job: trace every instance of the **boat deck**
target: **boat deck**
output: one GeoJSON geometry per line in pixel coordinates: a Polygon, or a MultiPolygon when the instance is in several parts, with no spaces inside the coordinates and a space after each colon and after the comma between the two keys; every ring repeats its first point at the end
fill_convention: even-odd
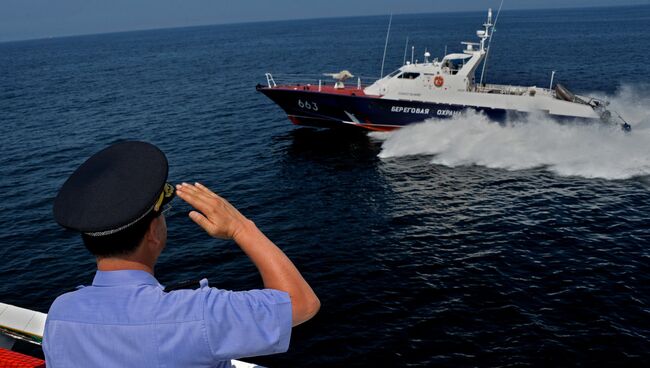
{"type": "MultiPolygon", "coordinates": [[[[473,92],[491,94],[518,95],[547,95],[554,96],[554,91],[545,88],[505,85],[487,84],[482,86],[476,85],[468,91],[473,92]]],[[[295,84],[285,84],[269,87],[273,89],[292,90],[296,91],[300,90],[314,92],[353,96],[375,96],[373,95],[367,95],[364,91],[365,85],[360,88],[352,87],[337,88],[333,86],[329,85],[295,84]]]]}
{"type": "Polygon", "coordinates": [[[493,94],[518,95],[527,95],[534,96],[538,94],[541,95],[547,95],[554,96],[553,91],[549,89],[532,86],[527,87],[525,86],[500,85],[498,84],[486,84],[481,86],[477,85],[471,90],[475,92],[493,94]]]}
{"type": "Polygon", "coordinates": [[[363,88],[352,87],[336,88],[333,86],[328,85],[324,85],[318,86],[319,85],[301,84],[296,84],[294,85],[279,85],[271,87],[272,89],[293,90],[301,90],[305,91],[325,93],[342,95],[355,96],[367,96],[364,92],[363,88]]]}

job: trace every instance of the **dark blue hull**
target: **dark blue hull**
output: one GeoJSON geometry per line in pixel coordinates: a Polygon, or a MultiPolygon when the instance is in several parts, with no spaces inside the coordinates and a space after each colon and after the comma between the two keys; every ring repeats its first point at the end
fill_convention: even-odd
{"type": "Polygon", "coordinates": [[[299,86],[290,88],[271,88],[258,86],[257,90],[264,94],[282,108],[294,124],[321,127],[335,127],[343,125],[352,125],[373,130],[392,130],[433,118],[439,119],[450,118],[459,114],[468,109],[484,112],[492,121],[505,121],[508,111],[504,109],[479,108],[470,106],[432,103],[414,101],[385,99],[351,93],[345,94],[319,92],[305,89],[299,86]]]}

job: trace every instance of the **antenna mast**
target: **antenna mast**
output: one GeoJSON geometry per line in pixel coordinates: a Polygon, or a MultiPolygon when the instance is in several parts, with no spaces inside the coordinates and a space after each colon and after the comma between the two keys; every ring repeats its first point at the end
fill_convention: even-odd
{"type": "Polygon", "coordinates": [[[381,71],[380,75],[381,74],[380,78],[383,78],[384,63],[385,61],[387,45],[389,37],[393,14],[391,13],[390,15],[388,29],[386,38],[385,45],[382,62],[381,71]]]}
{"type": "MultiPolygon", "coordinates": [[[[480,82],[481,86],[483,84],[484,76],[488,59],[489,53],[491,48],[491,44],[493,36],[493,33],[497,30],[495,28],[499,18],[500,12],[502,8],[504,0],[501,1],[494,24],[492,24],[492,33],[488,33],[487,30],[491,22],[491,10],[489,13],[488,22],[485,24],[486,28],[486,34],[489,38],[488,45],[485,58],[483,64],[480,82]]],[[[482,44],[483,46],[483,41],[482,44]]]]}
{"type": "Polygon", "coordinates": [[[407,35],[406,40],[404,52],[403,63],[404,66],[406,63],[406,59],[408,44],[409,37],[407,35]]]}

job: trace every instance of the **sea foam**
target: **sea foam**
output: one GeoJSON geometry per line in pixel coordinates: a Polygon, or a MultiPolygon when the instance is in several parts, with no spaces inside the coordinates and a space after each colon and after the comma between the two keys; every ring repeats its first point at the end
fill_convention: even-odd
{"type": "Polygon", "coordinates": [[[626,135],[618,126],[598,124],[559,123],[546,117],[532,115],[523,120],[510,120],[503,124],[494,123],[482,114],[471,111],[447,120],[432,119],[389,133],[371,133],[372,137],[383,140],[380,158],[385,158],[415,155],[432,155],[431,163],[449,166],[474,165],[511,170],[518,170],[543,167],[561,176],[578,176],[590,178],[621,179],[650,175],[650,85],[622,86],[613,97],[597,93],[590,94],[611,101],[610,109],[619,112],[632,126],[632,132],[626,135]]]}

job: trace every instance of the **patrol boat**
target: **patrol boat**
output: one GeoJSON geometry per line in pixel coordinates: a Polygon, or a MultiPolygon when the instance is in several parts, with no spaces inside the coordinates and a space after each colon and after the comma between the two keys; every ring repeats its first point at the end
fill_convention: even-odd
{"type": "Polygon", "coordinates": [[[469,109],[485,113],[491,120],[505,121],[507,117],[534,114],[546,115],[558,120],[601,121],[619,125],[627,132],[631,127],[617,114],[620,121],[615,121],[611,112],[607,110],[608,102],[596,98],[576,95],[560,84],[553,85],[553,73],[549,88],[515,86],[482,83],[483,73],[480,82],[475,81],[477,70],[489,53],[489,43],[494,27],[490,8],[484,28],[475,32],[480,42],[461,42],[465,49],[460,53],[449,53],[441,59],[430,60],[431,54],[425,51],[423,63],[405,61],[403,66],[364,88],[359,77],[356,86],[346,86],[344,82],[354,76],[346,70],[339,73],[329,74],[337,81],[332,85],[326,85],[320,80],[315,84],[276,84],[271,73],[266,73],[266,86],[258,84],[256,89],[268,97],[283,109],[294,124],[321,127],[354,126],[371,130],[388,131],[433,118],[451,118],[469,109]]]}

